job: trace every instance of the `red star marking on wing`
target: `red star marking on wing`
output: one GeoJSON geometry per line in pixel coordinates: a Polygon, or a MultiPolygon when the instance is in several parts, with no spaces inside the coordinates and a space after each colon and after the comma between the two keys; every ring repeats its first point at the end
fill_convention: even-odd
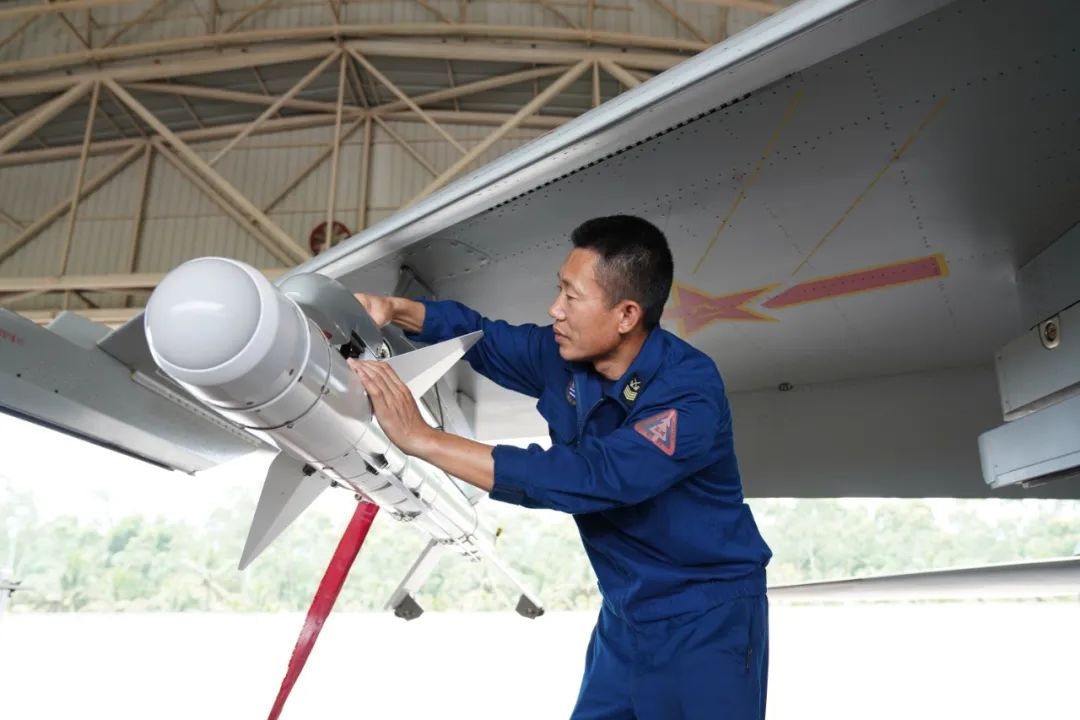
{"type": "Polygon", "coordinates": [[[727,295],[715,296],[704,293],[691,287],[676,283],[673,286],[673,294],[676,304],[665,311],[664,318],[678,320],[682,336],[687,337],[700,331],[717,321],[765,321],[776,322],[775,318],[755,311],[745,306],[752,300],[774,289],[777,285],[772,285],[727,295]]]}
{"type": "Polygon", "coordinates": [[[672,456],[676,449],[677,421],[677,410],[671,409],[641,421],[634,425],[635,430],[652,443],[668,456],[672,456]]]}

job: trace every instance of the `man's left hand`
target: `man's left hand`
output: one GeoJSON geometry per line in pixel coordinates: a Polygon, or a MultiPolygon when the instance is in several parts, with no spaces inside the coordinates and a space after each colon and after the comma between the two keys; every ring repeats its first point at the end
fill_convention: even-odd
{"type": "Polygon", "coordinates": [[[350,360],[349,365],[359,377],[370,399],[374,413],[388,439],[408,455],[420,456],[425,445],[435,430],[424,421],[412,393],[392,368],[384,362],[350,360]]]}

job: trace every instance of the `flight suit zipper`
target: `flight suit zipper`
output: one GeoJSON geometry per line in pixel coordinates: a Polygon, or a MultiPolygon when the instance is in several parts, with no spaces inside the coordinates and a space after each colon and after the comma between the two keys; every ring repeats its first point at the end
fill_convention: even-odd
{"type": "Polygon", "coordinates": [[[597,402],[590,407],[588,411],[584,413],[580,420],[577,435],[577,442],[580,442],[584,434],[584,428],[587,423],[590,416],[604,401],[604,397],[601,397],[597,402]]]}
{"type": "Polygon", "coordinates": [[[577,435],[574,442],[575,447],[580,443],[584,435],[584,428],[590,416],[602,403],[604,399],[603,395],[590,407],[586,410],[580,400],[584,399],[582,391],[581,383],[578,382],[579,378],[576,373],[574,376],[574,387],[579,401],[577,405],[578,415],[578,422],[577,435]]]}
{"type": "MultiPolygon", "coordinates": [[[[580,401],[577,406],[579,419],[577,435],[573,444],[575,448],[579,445],[584,436],[584,428],[592,414],[600,407],[607,398],[607,396],[601,394],[600,398],[586,411],[580,401]]],[[[602,554],[608,562],[609,565],[625,579],[628,580],[632,577],[628,569],[623,566],[611,553],[603,552],[602,554]]],[[[577,381],[577,376],[575,376],[575,387],[579,401],[582,397],[581,388],[577,381]]]]}

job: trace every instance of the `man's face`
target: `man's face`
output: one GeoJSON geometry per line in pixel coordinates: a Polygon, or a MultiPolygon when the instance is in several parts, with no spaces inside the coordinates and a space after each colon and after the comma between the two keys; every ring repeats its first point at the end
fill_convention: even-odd
{"type": "Polygon", "coordinates": [[[605,356],[617,347],[620,341],[620,306],[610,307],[605,291],[596,280],[595,268],[600,256],[591,249],[574,248],[558,272],[557,296],[548,313],[554,320],[554,330],[561,357],[568,361],[589,362],[605,356]]]}

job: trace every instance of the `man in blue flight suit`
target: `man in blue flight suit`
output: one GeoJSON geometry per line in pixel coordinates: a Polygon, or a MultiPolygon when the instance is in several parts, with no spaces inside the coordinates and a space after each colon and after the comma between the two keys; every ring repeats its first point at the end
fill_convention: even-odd
{"type": "Polygon", "coordinates": [[[731,414],[722,381],[712,360],[658,325],[672,284],[673,262],[665,236],[649,222],[631,215],[590,219],[572,232],[573,248],[558,273],[558,295],[549,310],[552,326],[514,325],[487,319],[460,304],[357,295],[379,326],[394,322],[423,342],[437,342],[481,329],[485,336],[464,356],[474,369],[502,386],[538,398],[537,408],[550,425],[551,449],[490,446],[436,430],[424,422],[409,391],[387,364],[353,361],[384,431],[402,450],[490,493],[491,498],[528,507],[557,509],[573,514],[604,599],[586,656],[585,672],[572,720],[660,720],[718,718],[761,720],[765,711],[768,642],[765,567],[771,555],[744,501],[733,443],[731,414]]]}

